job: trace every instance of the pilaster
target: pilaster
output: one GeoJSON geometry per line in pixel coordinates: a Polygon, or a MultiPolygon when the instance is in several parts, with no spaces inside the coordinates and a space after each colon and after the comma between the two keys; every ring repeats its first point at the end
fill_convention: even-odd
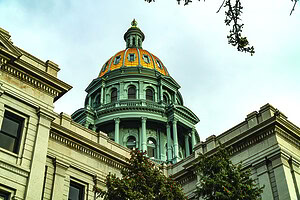
{"type": "Polygon", "coordinates": [[[51,123],[54,119],[54,118],[51,113],[47,110],[45,110],[40,108],[37,110],[38,120],[37,129],[36,133],[37,133],[33,151],[31,164],[30,173],[28,180],[28,184],[25,197],[26,200],[32,200],[41,199],[42,193],[43,178],[45,174],[44,174],[46,162],[47,148],[48,150],[48,143],[50,127],[51,123]]]}
{"type": "Polygon", "coordinates": [[[64,193],[62,192],[64,187],[64,184],[66,180],[66,173],[70,165],[61,160],[55,159],[54,162],[55,169],[54,178],[53,191],[52,195],[52,199],[63,199],[64,197],[64,193]]]}

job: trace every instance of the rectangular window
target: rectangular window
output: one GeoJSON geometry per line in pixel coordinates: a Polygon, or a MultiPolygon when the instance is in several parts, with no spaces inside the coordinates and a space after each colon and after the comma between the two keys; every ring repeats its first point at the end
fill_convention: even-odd
{"type": "Polygon", "coordinates": [[[115,65],[119,63],[121,59],[121,56],[116,56],[118,57],[115,57],[114,63],[115,65]]]}
{"type": "Polygon", "coordinates": [[[148,55],[143,55],[143,60],[144,58],[145,63],[150,63],[150,60],[148,55]]]}
{"type": "Polygon", "coordinates": [[[70,185],[69,192],[68,200],[84,200],[84,185],[82,185],[76,182],[72,181],[70,181],[70,185]]]}
{"type": "Polygon", "coordinates": [[[8,111],[5,111],[1,129],[0,132],[0,147],[1,147],[12,152],[17,153],[19,152],[19,148],[23,123],[24,119],[21,117],[8,111]]]}
{"type": "Polygon", "coordinates": [[[9,198],[10,194],[6,192],[0,191],[0,200],[9,200],[9,198]]]}
{"type": "Polygon", "coordinates": [[[135,60],[135,55],[133,54],[129,54],[129,61],[131,61],[131,62],[135,60]]]}

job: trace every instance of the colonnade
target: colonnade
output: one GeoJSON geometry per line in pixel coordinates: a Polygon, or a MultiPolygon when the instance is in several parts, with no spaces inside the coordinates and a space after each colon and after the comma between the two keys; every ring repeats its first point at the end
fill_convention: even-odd
{"type": "MultiPolygon", "coordinates": [[[[164,158],[165,160],[165,154],[167,153],[168,161],[175,160],[173,161],[178,162],[180,160],[179,153],[178,130],[177,132],[178,121],[176,118],[171,121],[172,126],[173,142],[172,141],[171,132],[171,128],[170,123],[166,123],[167,143],[167,152],[165,152],[165,148],[162,144],[162,141],[159,146],[157,144],[156,148],[160,148],[160,159],[164,158]],[[172,150],[173,148],[174,153],[173,155],[172,150]]],[[[140,141],[140,143],[139,147],[140,147],[142,151],[147,151],[147,137],[146,128],[147,118],[145,117],[141,117],[141,133],[139,137],[140,141]]],[[[120,118],[116,118],[114,119],[115,125],[115,134],[114,139],[116,143],[120,144],[120,118]]],[[[184,138],[185,140],[185,147],[186,157],[190,155],[191,154],[189,146],[189,134],[185,134],[184,138]]],[[[195,130],[193,127],[190,134],[191,136],[191,143],[193,149],[196,143],[195,130]]],[[[162,136],[159,136],[161,140],[162,136]]]]}

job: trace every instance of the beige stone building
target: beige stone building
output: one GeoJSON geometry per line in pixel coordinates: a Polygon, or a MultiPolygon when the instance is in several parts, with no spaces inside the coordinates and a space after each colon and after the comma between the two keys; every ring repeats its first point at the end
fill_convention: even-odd
{"type": "MultiPolygon", "coordinates": [[[[55,199],[88,200],[97,199],[96,195],[93,190],[94,186],[105,188],[104,182],[106,175],[110,172],[119,175],[122,168],[126,166],[126,159],[129,155],[133,143],[135,147],[152,150],[151,159],[158,163],[164,163],[166,176],[172,174],[182,185],[189,198],[193,200],[193,193],[197,184],[197,176],[192,167],[192,163],[199,153],[213,154],[219,141],[228,146],[232,146],[234,151],[232,159],[235,163],[243,161],[245,168],[251,168],[253,177],[259,185],[266,185],[262,196],[262,200],[295,200],[300,199],[300,129],[288,120],[286,116],[269,104],[264,105],[260,109],[247,115],[244,121],[218,136],[212,136],[201,142],[193,126],[200,120],[189,109],[183,106],[181,94],[177,92],[179,88],[171,77],[163,77],[168,74],[165,68],[163,72],[156,70],[153,76],[157,76],[161,82],[157,83],[150,77],[143,77],[143,83],[150,81],[156,95],[153,99],[154,103],[150,104],[143,100],[143,93],[139,93],[142,100],[140,106],[138,103],[125,105],[123,101],[119,101],[112,106],[110,101],[103,105],[112,112],[126,113],[123,118],[115,120],[113,126],[117,132],[118,136],[116,142],[116,131],[109,133],[104,133],[106,120],[96,122],[91,104],[105,101],[105,95],[97,102],[87,96],[86,107],[75,114],[77,123],[68,115],[64,113],[57,114],[53,110],[55,102],[73,87],[56,78],[60,67],[52,61],[43,61],[26,52],[12,44],[10,33],[0,28],[0,182],[0,200],[22,200],[55,199]],[[137,119],[132,113],[140,115],[137,111],[131,112],[127,110],[132,106],[141,110],[144,106],[152,108],[141,112],[148,113],[146,118],[142,118],[140,128],[135,141],[131,135],[119,133],[119,124],[129,119],[137,119]],[[156,115],[150,113],[162,112],[166,109],[166,117],[155,121],[150,118],[156,115]],[[166,123],[165,129],[153,133],[155,123],[166,123]],[[170,99],[164,99],[163,91],[170,94],[170,99]],[[168,108],[166,104],[170,101],[175,101],[168,108]],[[154,140],[145,140],[151,136],[154,140]],[[123,105],[122,110],[118,108],[123,105]],[[151,125],[150,129],[146,123],[151,125]]],[[[114,120],[117,113],[108,114],[100,109],[104,119],[114,120]],[[109,115],[115,115],[112,119],[109,115]]],[[[133,48],[134,40],[128,41],[126,48],[133,48]]],[[[138,65],[137,71],[149,72],[142,66],[138,65]]],[[[145,63],[154,56],[149,53],[149,57],[143,56],[145,63]]],[[[110,62],[116,64],[119,58],[117,54],[110,62]]],[[[163,68],[161,61],[157,59],[158,63],[152,65],[163,68]]],[[[112,94],[106,94],[107,98],[114,101],[112,94]]],[[[141,56],[142,48],[137,48],[136,52],[141,56]]],[[[97,81],[93,81],[89,87],[93,94],[93,84],[97,81]]],[[[149,94],[145,88],[145,98],[149,98],[149,94]]],[[[136,44],[141,46],[141,40],[137,40],[136,44]]],[[[134,86],[135,79],[130,79],[134,86]]],[[[124,53],[122,60],[127,58],[124,53]]],[[[128,60],[134,58],[128,55],[128,60]]],[[[136,38],[142,39],[142,35],[136,38]]]]}

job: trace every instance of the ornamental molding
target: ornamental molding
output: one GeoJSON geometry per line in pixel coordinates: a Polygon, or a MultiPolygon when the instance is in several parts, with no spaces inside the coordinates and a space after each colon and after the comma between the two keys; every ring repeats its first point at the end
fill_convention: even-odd
{"type": "Polygon", "coordinates": [[[6,163],[2,161],[0,161],[0,168],[2,168],[12,172],[16,174],[20,175],[24,177],[28,177],[29,175],[29,171],[26,170],[21,168],[14,164],[12,164],[6,163]]]}
{"type": "Polygon", "coordinates": [[[177,181],[180,185],[184,185],[189,184],[187,183],[194,181],[192,180],[197,180],[197,175],[196,174],[192,174],[190,175],[186,176],[188,175],[182,176],[185,177],[177,181]]]}
{"type": "Polygon", "coordinates": [[[15,68],[14,66],[10,65],[0,65],[0,70],[12,76],[13,76],[21,81],[26,83],[26,84],[30,85],[35,88],[48,94],[51,96],[56,97],[59,95],[60,91],[41,81],[37,79],[25,72],[15,68]]]}
{"type": "Polygon", "coordinates": [[[300,149],[300,142],[299,138],[297,141],[297,139],[287,132],[277,127],[275,129],[276,134],[277,134],[281,137],[287,140],[297,148],[300,149]]]}
{"type": "Polygon", "coordinates": [[[233,148],[231,152],[233,154],[243,150],[247,148],[248,148],[248,146],[255,144],[261,141],[270,135],[275,133],[275,128],[272,128],[272,129],[265,131],[254,137],[249,139],[250,140],[244,141],[246,140],[241,140],[243,141],[238,143],[240,144],[234,145],[233,144],[233,148]]]}
{"type": "Polygon", "coordinates": [[[123,169],[125,166],[126,165],[119,163],[121,162],[117,162],[106,156],[85,146],[60,135],[53,132],[50,132],[50,139],[51,139],[63,144],[68,147],[75,150],[85,154],[93,158],[97,159],[106,164],[119,170],[123,169]]]}

